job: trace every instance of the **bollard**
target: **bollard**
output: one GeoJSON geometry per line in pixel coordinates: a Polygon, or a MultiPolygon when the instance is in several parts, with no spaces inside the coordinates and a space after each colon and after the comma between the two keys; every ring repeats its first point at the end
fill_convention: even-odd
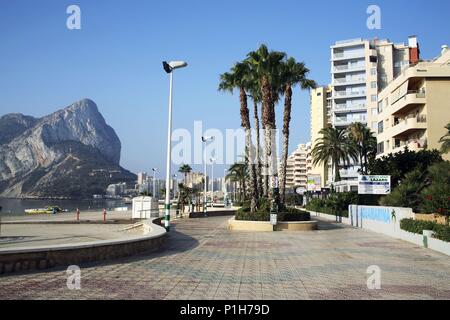
{"type": "Polygon", "coordinates": [[[76,213],[77,217],[77,221],[81,220],[80,219],[80,211],[77,207],[76,213]]]}
{"type": "Polygon", "coordinates": [[[103,212],[103,222],[107,223],[106,222],[106,213],[107,215],[106,210],[104,207],[103,212]]]}

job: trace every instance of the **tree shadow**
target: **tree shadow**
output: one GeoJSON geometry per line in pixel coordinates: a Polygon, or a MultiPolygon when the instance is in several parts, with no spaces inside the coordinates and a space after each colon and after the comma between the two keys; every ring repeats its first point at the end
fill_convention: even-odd
{"type": "Polygon", "coordinates": [[[318,221],[318,229],[319,231],[324,230],[332,230],[343,229],[347,228],[347,226],[338,221],[330,221],[318,219],[316,216],[313,220],[318,221]]]}
{"type": "MultiPolygon", "coordinates": [[[[130,263],[134,263],[147,260],[151,260],[162,257],[168,256],[185,252],[198,246],[200,241],[184,233],[177,230],[177,225],[172,223],[170,231],[164,235],[163,244],[157,249],[152,249],[138,253],[125,257],[114,258],[89,262],[84,262],[76,264],[82,269],[96,267],[101,267],[119,264],[130,263]]],[[[70,264],[65,265],[60,265],[49,268],[21,271],[10,273],[0,274],[0,279],[3,277],[38,274],[48,272],[52,272],[65,271],[70,264]]]]}

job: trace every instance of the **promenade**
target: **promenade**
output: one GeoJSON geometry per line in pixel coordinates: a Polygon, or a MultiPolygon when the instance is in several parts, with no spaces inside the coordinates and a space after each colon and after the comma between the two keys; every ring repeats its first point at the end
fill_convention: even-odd
{"type": "Polygon", "coordinates": [[[321,222],[319,231],[303,233],[297,232],[255,233],[228,231],[227,226],[227,216],[195,219],[181,219],[174,222],[164,250],[143,256],[81,266],[81,290],[68,290],[66,270],[61,268],[48,270],[40,273],[17,274],[0,277],[0,299],[209,299],[450,299],[450,257],[375,233],[334,224],[321,222]],[[381,290],[371,290],[367,289],[367,267],[377,265],[381,270],[381,290]]]}

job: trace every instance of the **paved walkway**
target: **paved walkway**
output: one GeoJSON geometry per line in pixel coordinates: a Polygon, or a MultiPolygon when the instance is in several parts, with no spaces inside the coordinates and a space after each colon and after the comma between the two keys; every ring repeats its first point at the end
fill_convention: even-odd
{"type": "Polygon", "coordinates": [[[146,256],[82,266],[81,290],[67,290],[65,269],[54,269],[47,272],[0,277],[0,299],[205,299],[434,299],[439,298],[450,299],[450,257],[375,233],[321,222],[321,231],[306,233],[285,232],[269,233],[230,232],[226,228],[226,217],[212,217],[205,219],[179,220],[172,229],[166,249],[146,256]],[[371,264],[381,267],[381,290],[369,290],[366,284],[368,275],[366,271],[371,264]]]}

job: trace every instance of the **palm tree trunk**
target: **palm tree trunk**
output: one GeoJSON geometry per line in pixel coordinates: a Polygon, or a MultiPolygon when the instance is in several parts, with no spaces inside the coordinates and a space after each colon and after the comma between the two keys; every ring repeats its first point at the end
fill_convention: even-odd
{"type": "MultiPolygon", "coordinates": [[[[257,186],[256,177],[253,164],[252,149],[251,126],[249,116],[249,111],[247,103],[247,96],[245,90],[241,86],[240,90],[240,94],[241,110],[240,109],[241,117],[241,126],[245,129],[246,135],[246,143],[245,162],[248,167],[250,178],[250,188],[251,212],[255,212],[257,204],[257,186]]],[[[244,178],[244,184],[245,182],[245,176],[244,178]]]]}
{"type": "Polygon", "coordinates": [[[260,197],[263,193],[263,189],[262,184],[263,184],[261,172],[262,167],[260,155],[260,129],[259,120],[258,109],[258,105],[257,101],[254,100],[254,119],[256,135],[256,156],[255,154],[256,160],[255,165],[256,165],[257,187],[257,193],[260,197]]]}
{"type": "Polygon", "coordinates": [[[287,161],[288,157],[289,139],[289,128],[291,119],[292,97],[292,89],[290,84],[287,84],[285,90],[285,103],[284,108],[283,131],[283,145],[281,165],[280,176],[280,198],[282,203],[286,202],[285,201],[286,177],[287,161]]]}
{"type": "Polygon", "coordinates": [[[339,182],[340,180],[339,165],[339,161],[333,161],[334,165],[335,182],[339,182]]]}
{"type": "Polygon", "coordinates": [[[264,196],[271,198],[272,192],[269,187],[269,180],[271,177],[273,169],[272,166],[272,130],[274,129],[272,123],[272,94],[268,78],[263,76],[261,87],[262,91],[263,103],[263,115],[262,119],[264,128],[265,136],[265,148],[264,163],[265,167],[264,178],[264,196]]]}

